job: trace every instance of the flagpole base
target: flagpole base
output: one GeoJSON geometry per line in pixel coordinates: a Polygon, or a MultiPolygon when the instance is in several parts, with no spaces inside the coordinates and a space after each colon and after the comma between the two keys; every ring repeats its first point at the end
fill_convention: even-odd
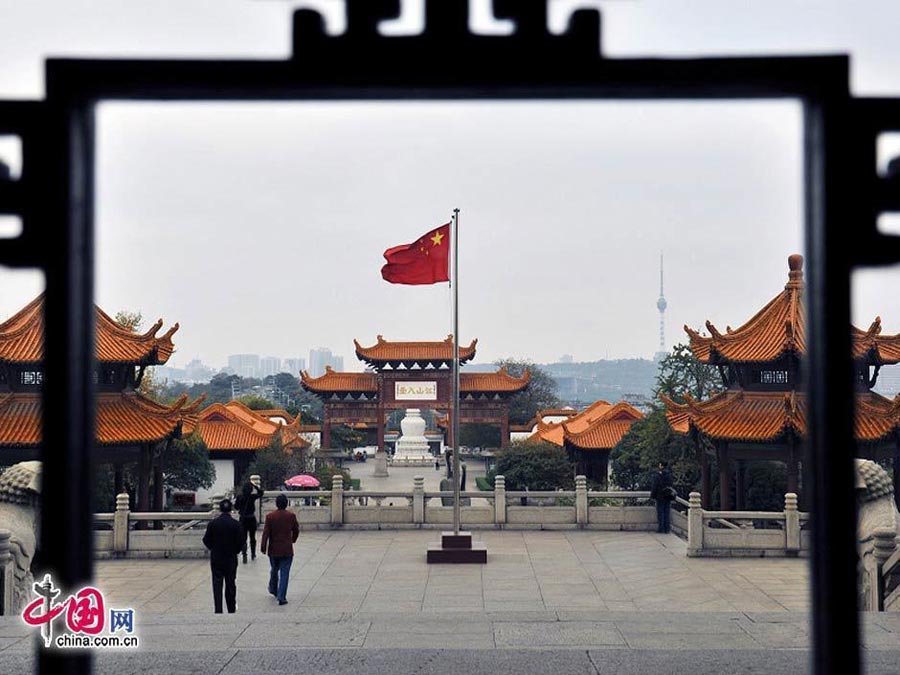
{"type": "Polygon", "coordinates": [[[457,534],[450,532],[442,532],[441,543],[429,545],[427,553],[427,564],[487,564],[487,550],[485,545],[481,543],[473,543],[471,532],[461,531],[457,534]]]}

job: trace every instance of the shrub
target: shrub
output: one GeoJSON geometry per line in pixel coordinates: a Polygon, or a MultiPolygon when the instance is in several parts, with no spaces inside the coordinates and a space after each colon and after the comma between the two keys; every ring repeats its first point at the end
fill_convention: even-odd
{"type": "Polygon", "coordinates": [[[539,490],[574,489],[574,466],[564,448],[545,442],[525,442],[514,442],[497,455],[496,475],[504,475],[507,490],[539,490]]]}

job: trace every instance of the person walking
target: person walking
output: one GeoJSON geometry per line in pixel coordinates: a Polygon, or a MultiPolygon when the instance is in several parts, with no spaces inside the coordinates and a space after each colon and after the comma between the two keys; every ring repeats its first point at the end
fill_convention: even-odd
{"type": "Polygon", "coordinates": [[[222,595],[224,582],[224,595],[228,613],[236,613],[236,587],[237,555],[242,549],[243,536],[240,524],[231,516],[232,501],[224,498],[219,504],[220,515],[209,522],[203,537],[203,543],[210,551],[210,563],[212,578],[214,609],[215,613],[222,613],[222,595]]]}
{"type": "Polygon", "coordinates": [[[276,597],[279,605],[287,604],[286,594],[290,570],[293,559],[293,544],[299,536],[299,524],[295,514],[287,509],[288,500],[284,494],[276,496],[276,510],[267,514],[261,539],[260,549],[263,554],[269,553],[270,573],[268,592],[276,597]]]}
{"type": "Polygon", "coordinates": [[[651,482],[650,496],[655,500],[656,504],[658,527],[657,533],[670,533],[670,503],[677,494],[673,486],[673,478],[666,462],[660,462],[657,471],[652,475],[651,482]]]}
{"type": "Polygon", "coordinates": [[[242,561],[245,565],[248,561],[248,550],[247,543],[249,538],[249,546],[251,561],[256,559],[256,533],[258,524],[256,516],[256,503],[263,495],[263,491],[258,482],[254,483],[252,479],[243,485],[241,496],[237,497],[236,504],[242,530],[242,561]]]}

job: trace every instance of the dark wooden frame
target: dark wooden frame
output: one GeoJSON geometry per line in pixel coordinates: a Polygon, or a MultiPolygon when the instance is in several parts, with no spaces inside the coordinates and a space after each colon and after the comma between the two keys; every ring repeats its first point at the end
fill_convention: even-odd
{"type": "MultiPolygon", "coordinates": [[[[91,529],[93,293],[94,104],[109,99],[184,100],[259,99],[323,100],[400,99],[645,99],[794,98],[802,103],[805,117],[806,251],[809,304],[809,454],[814,480],[812,582],[814,666],[816,674],[854,675],[859,672],[859,629],[856,608],[855,499],[852,476],[853,368],[849,338],[850,276],[853,267],[900,262],[900,239],[878,233],[875,220],[881,211],[900,210],[900,188],[876,173],[876,140],[879,133],[900,130],[900,100],[854,99],[849,92],[849,59],[845,56],[613,60],[601,57],[597,11],[576,11],[565,35],[548,34],[545,0],[495,0],[495,15],[516,20],[516,33],[506,37],[472,35],[467,28],[467,0],[427,0],[425,33],[410,37],[381,37],[376,23],[398,13],[398,0],[348,0],[348,28],[342,36],[326,36],[320,15],[305,9],[294,14],[294,58],[282,61],[110,60],[47,60],[45,100],[0,103],[0,133],[19,135],[23,145],[23,172],[18,182],[0,182],[0,213],[21,215],[24,229],[19,238],[0,241],[0,265],[41,268],[46,274],[45,444],[54,454],[44,467],[44,562],[68,588],[92,577],[91,529]]],[[[41,650],[38,665],[41,673],[83,673],[91,671],[90,655],[41,650]]]]}

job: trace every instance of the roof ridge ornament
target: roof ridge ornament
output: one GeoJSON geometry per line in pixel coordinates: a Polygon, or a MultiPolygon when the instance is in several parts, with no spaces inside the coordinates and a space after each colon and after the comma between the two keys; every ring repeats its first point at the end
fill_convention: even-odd
{"type": "Polygon", "coordinates": [[[802,255],[798,254],[793,254],[788,257],[789,275],[789,279],[785,286],[786,290],[800,289],[804,288],[803,265],[804,259],[802,255]]]}

